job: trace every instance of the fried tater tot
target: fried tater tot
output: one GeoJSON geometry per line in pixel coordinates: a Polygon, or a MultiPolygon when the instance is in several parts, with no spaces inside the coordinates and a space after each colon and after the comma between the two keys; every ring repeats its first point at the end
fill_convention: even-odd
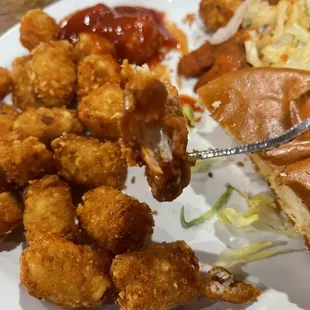
{"type": "Polygon", "coordinates": [[[201,279],[199,271],[198,261],[192,249],[183,241],[153,245],[140,251],[118,255],[113,261],[110,272],[114,283],[119,293],[118,300],[122,310],[135,310],[139,309],[150,310],[165,310],[172,309],[178,306],[186,304],[197,298],[201,293],[201,279]]]}
{"type": "Polygon", "coordinates": [[[73,96],[75,89],[76,76],[75,63],[74,48],[68,41],[55,41],[57,42],[42,43],[31,52],[33,56],[30,62],[30,67],[28,73],[33,88],[37,97],[42,101],[43,105],[48,107],[59,106],[64,106],[69,104],[73,96]]]}
{"type": "Polygon", "coordinates": [[[243,0],[202,0],[200,4],[199,14],[207,29],[208,30],[213,32],[222,27],[226,26],[227,24],[234,14],[237,8],[243,0]]]}
{"type": "Polygon", "coordinates": [[[7,95],[9,94],[12,88],[13,84],[13,82],[10,73],[7,69],[0,67],[0,99],[2,99],[7,95]]]}
{"type": "Polygon", "coordinates": [[[39,299],[47,299],[59,307],[67,307],[71,308],[96,305],[102,303],[104,293],[110,288],[111,284],[108,275],[108,270],[110,261],[102,255],[93,250],[88,246],[75,245],[69,241],[56,237],[50,237],[32,242],[30,246],[23,251],[20,258],[20,277],[22,285],[28,292],[32,296],[39,299]]]}
{"type": "Polygon", "coordinates": [[[95,33],[80,33],[79,36],[79,40],[75,45],[75,49],[78,60],[79,61],[80,61],[87,56],[97,54],[110,54],[114,57],[116,57],[116,52],[114,44],[110,41],[102,36],[95,33]]]}
{"type": "Polygon", "coordinates": [[[120,254],[142,248],[149,240],[153,232],[154,221],[151,210],[147,204],[140,202],[134,198],[122,193],[118,190],[103,186],[87,192],[83,198],[84,203],[78,206],[77,212],[82,228],[86,230],[89,236],[97,242],[103,250],[107,250],[113,254],[120,254]]]}
{"type": "Polygon", "coordinates": [[[34,241],[49,235],[54,235],[68,239],[74,240],[77,234],[78,228],[75,222],[76,211],[73,204],[69,185],[59,179],[58,175],[45,175],[42,179],[30,182],[30,184],[24,191],[24,199],[25,207],[23,219],[24,226],[26,231],[25,235],[28,242],[34,241]]]}
{"type": "Polygon", "coordinates": [[[0,102],[0,136],[12,131],[13,127],[13,125],[19,114],[14,108],[10,106],[0,102]]]}
{"type": "MultiPolygon", "coordinates": [[[[37,109],[31,108],[27,108],[17,119],[14,123],[13,127],[14,131],[19,132],[27,136],[32,136],[37,138],[44,143],[48,143],[58,137],[65,132],[70,133],[80,133],[83,131],[83,127],[81,123],[78,118],[76,111],[63,108],[49,108],[41,107],[37,109]]],[[[1,121],[1,114],[0,116],[0,123],[1,121]]]]}
{"type": "Polygon", "coordinates": [[[9,181],[5,175],[1,170],[0,172],[0,193],[6,192],[10,192],[15,189],[14,188],[13,184],[9,182],[9,181]]]}
{"type": "Polygon", "coordinates": [[[126,161],[121,158],[121,153],[120,146],[116,143],[109,142],[103,143],[96,139],[91,137],[84,137],[71,134],[64,134],[63,136],[55,140],[51,144],[55,154],[56,164],[61,175],[69,181],[87,188],[94,188],[103,185],[121,189],[124,185],[127,175],[127,168],[126,161]]]}
{"type": "Polygon", "coordinates": [[[29,181],[40,177],[47,173],[54,172],[54,165],[53,154],[46,149],[46,146],[34,137],[28,137],[26,138],[16,133],[12,132],[8,134],[0,137],[0,169],[5,173],[6,177],[21,186],[26,184],[29,181]]]}
{"type": "Polygon", "coordinates": [[[91,90],[96,89],[101,86],[107,83],[120,83],[120,77],[121,67],[112,56],[107,54],[108,55],[91,55],[86,57],[79,63],[78,68],[78,94],[80,98],[85,97],[83,96],[90,94],[91,90]]]}
{"type": "Polygon", "coordinates": [[[48,42],[57,40],[60,31],[60,27],[53,18],[48,15],[41,10],[37,9],[29,11],[25,14],[21,20],[20,31],[20,41],[24,47],[31,51],[33,49],[37,46],[42,42],[48,42]]]}
{"type": "Polygon", "coordinates": [[[20,225],[21,227],[22,219],[22,210],[21,206],[13,194],[9,192],[2,192],[4,193],[0,193],[0,237],[1,237],[12,232],[16,227],[17,229],[20,225]]]}
{"type": "Polygon", "coordinates": [[[83,123],[98,139],[103,140],[107,139],[110,140],[115,140],[120,138],[120,120],[123,107],[123,91],[118,84],[106,84],[93,91],[81,101],[78,107],[79,117],[83,123]]]}
{"type": "Polygon", "coordinates": [[[13,100],[13,105],[19,109],[24,110],[28,107],[38,107],[43,105],[42,101],[36,97],[34,90],[31,84],[30,77],[29,79],[28,72],[32,70],[30,70],[30,64],[31,56],[25,56],[14,59],[13,66],[12,76],[14,84],[12,96],[13,100]]]}

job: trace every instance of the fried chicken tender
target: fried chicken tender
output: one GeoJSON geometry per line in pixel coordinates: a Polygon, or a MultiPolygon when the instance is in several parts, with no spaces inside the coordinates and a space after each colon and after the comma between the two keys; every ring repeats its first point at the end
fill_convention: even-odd
{"type": "Polygon", "coordinates": [[[43,43],[39,44],[32,52],[32,57],[28,71],[28,75],[31,81],[31,84],[36,95],[42,102],[44,106],[48,107],[59,106],[64,106],[69,104],[73,96],[75,89],[76,76],[75,63],[74,48],[68,41],[55,41],[57,42],[43,43]]]}
{"type": "Polygon", "coordinates": [[[38,107],[43,105],[42,101],[37,97],[32,86],[30,79],[27,72],[31,72],[30,67],[31,55],[25,56],[14,59],[13,66],[12,76],[14,84],[12,96],[13,100],[13,105],[17,108],[24,110],[28,107],[38,107]]]}
{"type": "Polygon", "coordinates": [[[83,123],[92,133],[95,136],[100,140],[115,140],[120,138],[120,120],[123,107],[123,91],[118,84],[106,84],[93,91],[81,101],[78,107],[79,117],[83,123]]]}
{"type": "Polygon", "coordinates": [[[108,275],[110,261],[102,255],[93,250],[88,246],[75,245],[69,241],[56,237],[48,237],[31,243],[29,247],[24,250],[20,258],[20,277],[23,287],[27,290],[30,295],[39,299],[48,299],[57,306],[69,308],[82,307],[86,307],[102,303],[103,296],[111,285],[108,275]]]}
{"type": "Polygon", "coordinates": [[[7,69],[0,67],[0,99],[2,99],[7,95],[9,94],[12,88],[13,84],[13,82],[10,73],[7,69]]]}
{"type": "Polygon", "coordinates": [[[234,14],[236,10],[243,0],[202,0],[200,4],[199,14],[208,31],[212,31],[213,32],[222,27],[226,26],[227,24],[234,14]]]}
{"type": "Polygon", "coordinates": [[[58,36],[60,32],[60,27],[53,18],[48,15],[41,10],[38,9],[29,11],[25,14],[21,20],[20,31],[20,41],[24,47],[31,51],[33,49],[37,46],[42,42],[48,42],[57,40],[58,36]]]}
{"type": "MultiPolygon", "coordinates": [[[[14,131],[19,132],[26,136],[32,136],[37,138],[44,143],[48,143],[58,137],[65,132],[70,133],[81,133],[83,130],[83,126],[79,120],[76,111],[63,108],[51,108],[41,107],[37,109],[31,108],[27,108],[17,119],[14,123],[13,127],[14,131]]],[[[0,123],[1,121],[1,114],[0,116],[0,123]]]]}
{"type": "Polygon", "coordinates": [[[98,242],[101,248],[114,254],[120,254],[142,248],[149,240],[153,232],[154,221],[151,210],[147,204],[140,202],[134,198],[122,193],[118,190],[102,186],[85,194],[83,198],[84,203],[79,205],[77,211],[78,216],[83,229],[85,229],[90,237],[98,242]]]}
{"type": "Polygon", "coordinates": [[[22,219],[22,208],[20,204],[12,193],[8,192],[2,192],[4,193],[0,193],[0,237],[1,237],[12,232],[16,227],[17,229],[20,225],[21,227],[22,219]]]}
{"type": "Polygon", "coordinates": [[[225,301],[236,304],[246,303],[254,301],[261,295],[261,291],[257,289],[251,285],[240,281],[236,281],[233,274],[229,273],[226,269],[219,267],[213,267],[207,274],[204,278],[204,295],[208,297],[211,300],[218,300],[225,301]]]}
{"type": "Polygon", "coordinates": [[[120,83],[120,77],[121,67],[111,55],[105,54],[107,55],[91,55],[84,58],[78,65],[78,94],[80,98],[81,98],[89,94],[93,90],[107,83],[120,83]]]}
{"type": "Polygon", "coordinates": [[[70,182],[89,188],[94,188],[103,185],[121,189],[124,185],[127,175],[127,168],[126,161],[121,158],[121,151],[118,143],[107,142],[103,143],[96,139],[91,137],[84,137],[71,134],[64,134],[63,136],[53,141],[51,145],[54,151],[59,173],[70,182]]]}
{"type": "Polygon", "coordinates": [[[178,306],[186,304],[197,298],[201,295],[201,279],[199,271],[198,261],[192,249],[183,241],[153,245],[140,251],[118,255],[113,261],[110,272],[115,286],[119,293],[117,301],[120,305],[122,310],[135,310],[139,309],[148,310],[164,310],[173,309],[178,306]]]}
{"type": "Polygon", "coordinates": [[[109,54],[113,56],[114,57],[116,57],[116,52],[114,44],[110,41],[102,36],[95,33],[80,33],[78,42],[75,45],[75,50],[78,60],[79,61],[80,61],[87,56],[97,54],[95,55],[109,54]]]}
{"type": "Polygon", "coordinates": [[[75,239],[78,229],[77,225],[75,223],[76,210],[73,204],[69,185],[59,179],[58,175],[45,175],[42,179],[30,182],[30,184],[24,191],[24,201],[25,207],[23,221],[26,232],[25,234],[28,242],[40,239],[50,235],[54,235],[68,239],[75,239]]]}
{"type": "Polygon", "coordinates": [[[143,68],[135,68],[124,63],[122,74],[123,78],[127,82],[124,93],[124,107],[121,119],[121,135],[124,155],[130,165],[146,165],[146,173],[148,182],[152,190],[153,196],[159,201],[171,201],[179,196],[190,181],[190,166],[187,160],[187,151],[188,133],[179,98],[177,89],[168,83],[164,84],[149,71],[143,68]]]}
{"type": "Polygon", "coordinates": [[[1,136],[13,130],[13,125],[19,114],[14,108],[10,106],[0,102],[0,136],[1,136]]]}
{"type": "Polygon", "coordinates": [[[0,168],[5,174],[7,178],[21,186],[25,185],[29,181],[43,176],[43,175],[54,171],[54,165],[53,154],[47,150],[45,145],[40,142],[36,137],[25,137],[16,133],[12,132],[4,136],[0,136],[0,168]]]}

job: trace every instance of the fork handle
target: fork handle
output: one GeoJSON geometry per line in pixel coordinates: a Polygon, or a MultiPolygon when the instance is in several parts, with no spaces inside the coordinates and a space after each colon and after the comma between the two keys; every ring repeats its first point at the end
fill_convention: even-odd
{"type": "Polygon", "coordinates": [[[280,146],[289,142],[302,134],[307,131],[310,127],[310,117],[300,123],[292,127],[280,135],[273,138],[268,139],[259,141],[252,143],[239,145],[235,147],[226,148],[222,149],[211,149],[203,151],[195,151],[188,153],[188,160],[193,161],[205,159],[218,157],[229,156],[246,153],[252,153],[274,148],[280,146]]]}

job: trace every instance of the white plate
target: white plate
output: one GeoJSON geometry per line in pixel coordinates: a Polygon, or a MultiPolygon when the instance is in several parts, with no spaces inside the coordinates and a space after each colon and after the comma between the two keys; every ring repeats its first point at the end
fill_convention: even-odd
{"type": "MultiPolygon", "coordinates": [[[[202,265],[207,269],[214,261],[219,253],[227,246],[235,247],[259,240],[283,240],[288,242],[287,247],[299,249],[304,248],[303,240],[287,240],[278,236],[265,233],[243,234],[238,238],[231,234],[217,223],[215,219],[197,227],[187,230],[182,229],[180,222],[180,210],[182,206],[186,206],[186,217],[192,218],[209,209],[223,191],[227,182],[241,189],[255,193],[268,189],[265,183],[254,171],[249,161],[242,157],[228,159],[223,163],[212,168],[213,178],[209,178],[205,175],[196,175],[192,177],[191,184],[177,200],[171,203],[160,204],[152,198],[149,188],[144,178],[142,169],[135,168],[130,170],[127,192],[141,200],[147,202],[153,209],[158,211],[154,236],[155,241],[172,241],[180,239],[189,243],[195,251],[202,265]],[[235,164],[239,161],[244,161],[246,167],[242,168],[235,164]],[[132,176],[136,176],[136,183],[131,185],[130,180],[132,176]]],[[[278,256],[249,264],[236,271],[242,276],[246,276],[248,281],[255,283],[266,290],[256,303],[249,305],[235,306],[224,303],[211,304],[207,301],[203,301],[181,308],[186,310],[208,309],[212,310],[237,309],[260,310],[266,309],[271,310],[279,309],[284,310],[310,309],[310,259],[307,250],[278,256]]],[[[11,237],[0,245],[0,309],[9,310],[41,310],[45,309],[54,310],[58,309],[47,302],[43,303],[29,296],[20,285],[19,278],[19,256],[23,247],[11,237]]],[[[148,6],[166,11],[170,20],[177,22],[182,29],[188,34],[190,49],[199,46],[203,39],[197,22],[190,28],[182,23],[182,19],[189,13],[198,12],[199,0],[158,0],[154,1],[132,0],[104,0],[106,4],[111,6],[120,4],[148,6]]],[[[232,145],[232,140],[206,115],[203,121],[191,132],[189,148],[201,149],[210,146],[218,147],[232,145]]],[[[11,62],[17,57],[28,53],[19,43],[19,29],[17,25],[0,39],[0,66],[11,67],[11,62]]],[[[99,0],[63,0],[47,8],[46,12],[58,20],[78,9],[95,4],[99,0]]],[[[183,83],[182,93],[192,94],[193,80],[183,83]]],[[[179,55],[175,51],[169,63],[174,70],[176,65],[179,55]]],[[[234,206],[243,204],[239,197],[234,197],[230,204],[234,206]]],[[[118,309],[118,306],[103,306],[98,309],[118,309]]]]}

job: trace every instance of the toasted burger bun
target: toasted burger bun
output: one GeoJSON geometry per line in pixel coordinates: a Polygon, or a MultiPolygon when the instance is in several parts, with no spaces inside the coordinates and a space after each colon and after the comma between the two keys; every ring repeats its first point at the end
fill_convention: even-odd
{"type": "MultiPolygon", "coordinates": [[[[282,133],[289,128],[310,116],[310,72],[298,70],[269,68],[251,68],[230,73],[212,81],[198,90],[200,100],[210,112],[212,117],[239,143],[248,143],[263,139],[269,138],[282,133]]],[[[305,236],[310,244],[310,132],[306,132],[302,136],[287,144],[275,149],[250,155],[258,170],[266,179],[276,194],[281,208],[293,222],[297,232],[305,236]]]]}

